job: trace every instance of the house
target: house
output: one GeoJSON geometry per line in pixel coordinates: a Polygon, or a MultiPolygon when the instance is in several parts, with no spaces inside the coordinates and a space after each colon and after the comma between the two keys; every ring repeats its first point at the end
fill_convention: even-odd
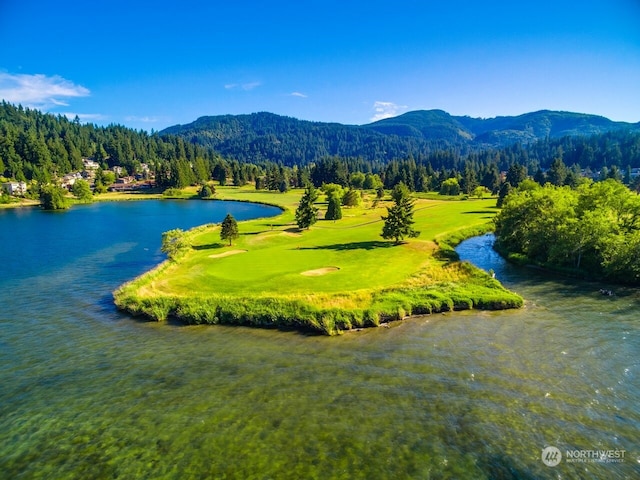
{"type": "Polygon", "coordinates": [[[84,167],[84,169],[88,171],[91,170],[96,170],[100,168],[99,164],[93,160],[87,158],[83,158],[82,160],[84,167]]]}
{"type": "Polygon", "coordinates": [[[134,183],[136,179],[132,176],[129,176],[125,177],[117,178],[115,183],[118,184],[129,184],[134,183]]]}
{"type": "Polygon", "coordinates": [[[82,174],[79,172],[74,172],[76,173],[72,173],[65,175],[62,179],[61,186],[70,190],[76,181],[77,180],[82,178],[82,174]]]}
{"type": "Polygon", "coordinates": [[[155,183],[150,181],[149,182],[139,183],[119,183],[117,182],[109,187],[108,190],[112,192],[137,192],[142,191],[149,190],[155,187],[155,183]]]}
{"type": "Polygon", "coordinates": [[[8,195],[16,196],[21,195],[25,195],[27,192],[27,186],[25,182],[6,182],[2,184],[3,190],[7,192],[8,195]]]}

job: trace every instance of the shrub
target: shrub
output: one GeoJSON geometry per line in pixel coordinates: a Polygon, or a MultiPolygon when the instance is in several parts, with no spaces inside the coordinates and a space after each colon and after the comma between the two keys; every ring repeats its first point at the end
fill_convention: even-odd
{"type": "Polygon", "coordinates": [[[181,197],[183,194],[182,190],[175,188],[171,187],[173,188],[168,188],[163,192],[163,196],[168,197],[181,197]]]}

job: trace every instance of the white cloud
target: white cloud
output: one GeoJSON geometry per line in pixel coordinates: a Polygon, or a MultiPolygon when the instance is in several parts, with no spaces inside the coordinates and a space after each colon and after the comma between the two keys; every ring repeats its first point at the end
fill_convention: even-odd
{"type": "Polygon", "coordinates": [[[375,101],[374,104],[373,109],[375,113],[371,120],[373,122],[381,120],[386,118],[390,118],[398,115],[402,113],[408,109],[408,106],[402,105],[398,105],[392,102],[375,101]]]}
{"type": "Polygon", "coordinates": [[[226,84],[225,83],[224,88],[228,90],[241,89],[245,91],[249,91],[254,89],[262,85],[262,83],[258,81],[254,81],[256,82],[241,83],[243,84],[235,83],[226,84]]]}
{"type": "Polygon", "coordinates": [[[246,91],[252,90],[260,86],[261,86],[261,82],[252,82],[248,83],[242,84],[242,89],[246,91]]]}
{"type": "Polygon", "coordinates": [[[291,96],[303,98],[308,98],[308,95],[295,91],[297,92],[293,92],[289,95],[291,96]]]}
{"type": "Polygon", "coordinates": [[[12,74],[0,72],[0,98],[11,103],[20,104],[26,107],[45,110],[57,106],[68,106],[67,98],[85,97],[90,95],[90,91],[86,88],[56,75],[48,76],[41,74],[12,74]]]}
{"type": "Polygon", "coordinates": [[[124,119],[129,122],[153,123],[157,123],[157,122],[161,121],[161,118],[153,116],[145,116],[141,117],[137,116],[128,116],[124,119]]]}
{"type": "Polygon", "coordinates": [[[106,115],[98,114],[77,113],[69,112],[65,112],[60,114],[66,116],[69,120],[74,120],[76,116],[83,122],[102,121],[107,119],[106,115]]]}

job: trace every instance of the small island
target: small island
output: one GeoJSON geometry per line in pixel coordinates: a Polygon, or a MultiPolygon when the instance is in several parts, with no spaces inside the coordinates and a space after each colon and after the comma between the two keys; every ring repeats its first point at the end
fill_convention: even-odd
{"type": "Polygon", "coordinates": [[[280,216],[238,223],[238,234],[221,238],[221,225],[205,225],[180,234],[180,250],[153,270],[121,286],[114,294],[115,304],[123,311],[161,321],[171,317],[189,324],[227,324],[291,328],[330,335],[360,328],[378,326],[414,315],[469,309],[504,309],[522,307],[522,298],[506,289],[489,274],[465,262],[459,262],[452,246],[465,238],[492,230],[495,199],[444,200],[428,194],[419,194],[412,198],[414,227],[421,235],[385,240],[381,235],[385,218],[395,204],[389,194],[377,199],[376,191],[364,192],[353,206],[341,208],[341,219],[331,220],[335,212],[326,213],[331,203],[331,192],[317,194],[313,207],[318,220],[307,228],[299,228],[295,211],[308,192],[298,189],[282,193],[259,191],[246,187],[224,187],[217,190],[220,199],[251,201],[278,205],[284,210],[280,216]]]}

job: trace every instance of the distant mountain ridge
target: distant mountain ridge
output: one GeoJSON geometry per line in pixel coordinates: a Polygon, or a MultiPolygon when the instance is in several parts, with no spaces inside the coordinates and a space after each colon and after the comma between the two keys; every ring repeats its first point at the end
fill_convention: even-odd
{"type": "Polygon", "coordinates": [[[491,148],[500,148],[519,142],[525,144],[546,138],[558,138],[566,136],[588,136],[623,129],[640,132],[640,123],[616,122],[601,116],[568,112],[544,110],[516,116],[503,116],[485,119],[466,116],[453,116],[443,110],[419,110],[360,126],[302,120],[265,112],[241,115],[204,116],[189,124],[172,126],[157,133],[182,136],[191,142],[211,147],[223,155],[246,161],[272,160],[290,165],[310,163],[326,156],[359,157],[369,160],[383,161],[440,150],[453,148],[463,153],[491,148]]]}
{"type": "Polygon", "coordinates": [[[547,137],[554,138],[597,134],[619,129],[640,129],[640,123],[616,122],[601,116],[569,112],[543,110],[516,116],[503,116],[485,119],[466,116],[453,116],[441,110],[411,111],[402,115],[362,126],[384,133],[401,135],[416,134],[418,130],[425,139],[434,138],[443,133],[451,133],[471,142],[491,146],[504,146],[518,142],[526,143],[547,137]],[[394,132],[394,127],[399,129],[394,132]]]}

